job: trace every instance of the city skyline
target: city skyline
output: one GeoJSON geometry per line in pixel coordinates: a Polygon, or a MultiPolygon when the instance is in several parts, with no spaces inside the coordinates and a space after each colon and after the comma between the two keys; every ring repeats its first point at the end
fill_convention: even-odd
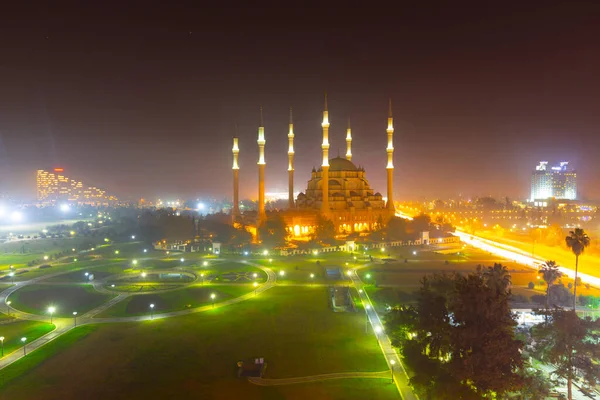
{"type": "Polygon", "coordinates": [[[323,92],[329,92],[331,155],[344,155],[347,120],[351,119],[355,163],[370,171],[373,189],[385,193],[385,165],[385,124],[388,97],[393,99],[395,120],[394,193],[398,199],[487,195],[528,198],[531,165],[544,158],[570,160],[577,170],[581,197],[600,199],[595,173],[600,166],[593,150],[599,146],[596,94],[600,84],[594,73],[600,65],[593,38],[597,28],[585,6],[550,6],[541,10],[533,6],[495,10],[472,9],[481,17],[461,16],[460,10],[415,5],[400,16],[382,16],[378,10],[346,9],[346,20],[326,19],[307,10],[296,10],[293,20],[281,21],[258,15],[250,8],[245,15],[216,10],[200,22],[183,7],[170,10],[171,22],[163,19],[160,11],[124,8],[123,16],[108,9],[70,10],[65,14],[44,9],[29,10],[13,5],[15,15],[29,16],[4,25],[2,43],[7,55],[0,68],[0,167],[4,173],[0,191],[31,199],[35,198],[35,170],[50,166],[77,172],[78,177],[125,199],[165,197],[230,196],[231,138],[239,132],[240,198],[256,197],[256,132],[259,106],[264,106],[267,192],[287,190],[287,135],[289,108],[294,108],[296,190],[305,186],[313,166],[320,165],[320,117],[323,92]],[[530,29],[530,18],[536,19],[536,30],[530,29]],[[500,35],[497,28],[511,26],[500,35]]]}

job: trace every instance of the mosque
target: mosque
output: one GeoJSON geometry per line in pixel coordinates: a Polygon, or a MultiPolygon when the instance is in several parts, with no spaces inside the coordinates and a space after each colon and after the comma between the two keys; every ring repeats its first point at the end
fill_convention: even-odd
{"type": "MultiPolygon", "coordinates": [[[[322,145],[322,165],[317,169],[313,169],[305,190],[294,199],[294,128],[291,110],[288,137],[289,144],[288,153],[288,173],[289,193],[288,208],[280,213],[290,234],[295,238],[300,239],[308,237],[313,234],[320,218],[330,219],[333,223],[336,231],[339,235],[372,231],[380,224],[385,224],[395,213],[393,201],[393,121],[391,99],[389,103],[387,135],[388,141],[387,150],[387,203],[380,193],[374,191],[369,185],[364,168],[356,166],[352,161],[351,143],[352,139],[350,124],[348,125],[346,138],[347,148],[345,157],[329,158],[329,123],[327,101],[326,95],[322,123],[323,140],[322,145]]],[[[261,118],[258,133],[259,161],[258,208],[256,227],[266,222],[264,187],[265,165],[264,149],[265,145],[264,126],[261,107],[261,118]]],[[[242,216],[239,209],[239,171],[238,158],[239,154],[238,137],[233,137],[233,202],[232,215],[234,222],[242,216]]]]}

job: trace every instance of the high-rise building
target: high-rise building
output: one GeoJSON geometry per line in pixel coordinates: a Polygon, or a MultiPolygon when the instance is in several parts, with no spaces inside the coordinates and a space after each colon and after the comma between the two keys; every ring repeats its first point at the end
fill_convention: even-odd
{"type": "Polygon", "coordinates": [[[72,202],[81,204],[102,205],[115,204],[118,200],[115,196],[109,195],[103,190],[93,186],[86,186],[83,182],[72,179],[63,175],[63,168],[55,168],[52,172],[41,169],[37,171],[37,177],[36,181],[37,187],[37,202],[50,204],[62,201],[72,202]]]}
{"type": "Polygon", "coordinates": [[[570,167],[568,162],[564,161],[555,166],[549,167],[548,161],[541,161],[536,167],[532,174],[531,187],[531,194],[530,201],[550,199],[548,198],[575,200],[577,197],[576,172],[570,167]]]}

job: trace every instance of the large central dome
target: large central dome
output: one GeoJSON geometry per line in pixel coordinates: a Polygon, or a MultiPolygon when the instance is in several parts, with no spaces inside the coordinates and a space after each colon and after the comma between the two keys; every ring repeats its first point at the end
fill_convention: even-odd
{"type": "Polygon", "coordinates": [[[338,157],[329,160],[330,167],[329,171],[357,171],[357,167],[350,161],[344,158],[338,157]]]}

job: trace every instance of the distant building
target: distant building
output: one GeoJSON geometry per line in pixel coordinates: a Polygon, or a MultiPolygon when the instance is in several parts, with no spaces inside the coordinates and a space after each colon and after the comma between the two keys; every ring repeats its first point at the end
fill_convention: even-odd
{"type": "Polygon", "coordinates": [[[39,203],[46,204],[51,204],[62,201],[81,204],[100,205],[108,205],[116,203],[119,200],[114,196],[108,195],[105,191],[96,187],[85,185],[83,182],[72,179],[63,175],[64,170],[61,168],[55,168],[52,172],[41,169],[37,171],[36,183],[37,189],[37,199],[39,203]]]}
{"type": "Polygon", "coordinates": [[[532,174],[531,185],[531,192],[530,201],[553,199],[558,199],[575,200],[577,197],[576,172],[570,167],[566,161],[560,162],[559,165],[550,167],[548,161],[541,161],[536,167],[532,174]]]}

